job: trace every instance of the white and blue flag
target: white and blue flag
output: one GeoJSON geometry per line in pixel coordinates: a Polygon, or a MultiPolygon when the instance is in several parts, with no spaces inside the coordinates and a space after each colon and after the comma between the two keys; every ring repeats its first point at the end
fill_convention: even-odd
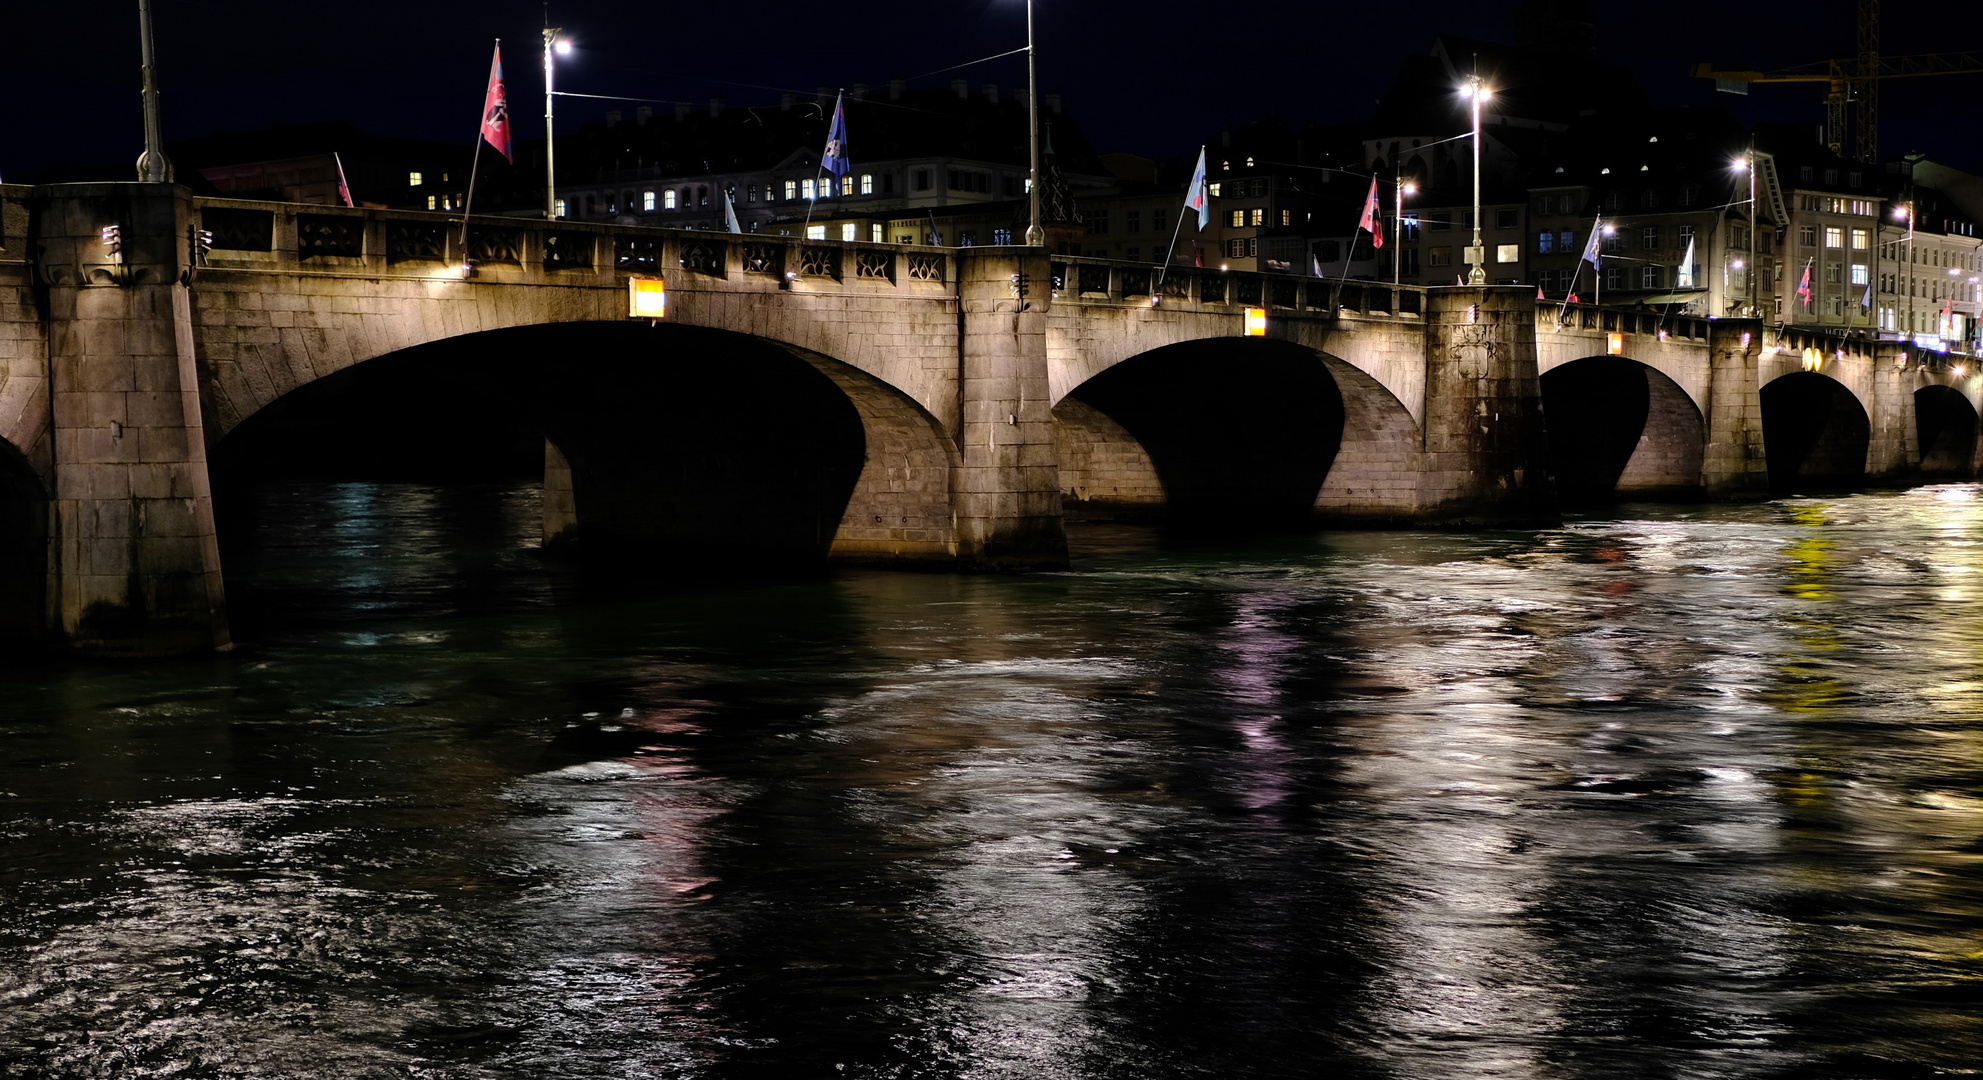
{"type": "Polygon", "coordinates": [[[853,171],[848,153],[846,127],[841,97],[836,97],[835,111],[820,164],[823,171],[833,174],[836,178],[848,176],[853,171]]]}

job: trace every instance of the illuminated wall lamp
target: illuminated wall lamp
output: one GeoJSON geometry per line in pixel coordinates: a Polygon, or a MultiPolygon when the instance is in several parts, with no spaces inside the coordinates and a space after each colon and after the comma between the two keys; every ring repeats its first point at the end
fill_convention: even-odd
{"type": "Polygon", "coordinates": [[[1607,354],[1614,356],[1622,356],[1624,352],[1624,337],[1622,332],[1613,331],[1607,333],[1607,354]]]}
{"type": "Polygon", "coordinates": [[[1267,321],[1267,312],[1265,308],[1255,307],[1250,307],[1245,310],[1244,321],[1244,335],[1251,337],[1264,337],[1266,333],[1267,321]]]}
{"type": "Polygon", "coordinates": [[[628,282],[629,292],[629,318],[660,319],[665,317],[666,306],[665,283],[661,278],[630,278],[628,282]]]}

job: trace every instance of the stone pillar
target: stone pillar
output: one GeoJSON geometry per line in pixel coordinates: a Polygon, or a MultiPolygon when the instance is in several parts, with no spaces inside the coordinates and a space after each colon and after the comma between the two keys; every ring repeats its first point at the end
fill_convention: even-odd
{"type": "Polygon", "coordinates": [[[1060,568],[1068,565],[1047,370],[1045,327],[1051,296],[1050,259],[1039,249],[985,248],[961,250],[957,255],[959,424],[956,431],[963,465],[951,490],[961,562],[1001,569],[1060,568]]]}
{"type": "Polygon", "coordinates": [[[546,438],[544,473],[542,488],[542,545],[547,550],[570,543],[576,538],[578,521],[571,466],[562,451],[546,438]]]}
{"type": "Polygon", "coordinates": [[[1426,394],[1420,512],[1427,520],[1512,525],[1555,521],[1555,500],[1547,476],[1540,380],[1536,353],[1534,292],[1531,287],[1436,287],[1428,290],[1426,312],[1426,394]]]}
{"type": "Polygon", "coordinates": [[[1709,322],[1709,371],[1707,441],[1702,468],[1702,485],[1710,498],[1760,497],[1768,493],[1768,474],[1759,391],[1763,324],[1760,320],[1722,319],[1709,322]]]}
{"type": "Polygon", "coordinates": [[[74,646],[105,651],[182,651],[226,646],[229,641],[196,371],[187,273],[192,209],[188,190],[166,184],[102,183],[37,188],[39,256],[49,304],[54,473],[53,526],[60,631],[74,646]],[[103,243],[104,228],[119,228],[120,254],[103,243]]]}

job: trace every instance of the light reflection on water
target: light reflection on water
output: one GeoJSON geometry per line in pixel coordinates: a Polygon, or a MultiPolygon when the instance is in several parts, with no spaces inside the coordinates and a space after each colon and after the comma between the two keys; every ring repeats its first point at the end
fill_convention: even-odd
{"type": "Polygon", "coordinates": [[[137,668],[82,667],[0,675],[0,1076],[868,1077],[1449,1076],[1916,1076],[1983,1062],[1983,758],[1974,598],[1980,504],[1969,486],[1742,507],[1657,509],[1536,534],[1356,533],[1178,550],[1128,527],[1077,530],[1077,573],[1006,578],[876,573],[606,599],[520,549],[534,522],[535,492],[337,485],[262,491],[254,541],[225,552],[249,642],[229,657],[137,668]]]}

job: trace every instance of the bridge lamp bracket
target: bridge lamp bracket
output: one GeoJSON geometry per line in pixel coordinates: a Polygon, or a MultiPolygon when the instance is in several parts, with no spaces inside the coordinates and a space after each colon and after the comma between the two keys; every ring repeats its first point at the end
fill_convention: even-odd
{"type": "Polygon", "coordinates": [[[1253,337],[1264,337],[1267,329],[1267,310],[1262,307],[1250,307],[1245,310],[1244,317],[1244,336],[1253,337]]]}
{"type": "Polygon", "coordinates": [[[1624,336],[1622,332],[1616,331],[1606,333],[1607,355],[1620,356],[1624,355],[1624,336]]]}

